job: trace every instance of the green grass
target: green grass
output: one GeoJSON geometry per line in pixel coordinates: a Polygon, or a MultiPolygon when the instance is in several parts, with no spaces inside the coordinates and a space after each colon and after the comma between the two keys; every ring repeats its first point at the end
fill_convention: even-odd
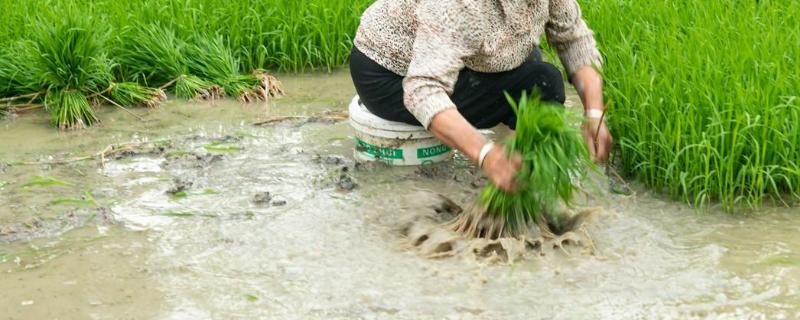
{"type": "Polygon", "coordinates": [[[728,211],[761,207],[766,203],[791,204],[800,194],[800,37],[800,0],[724,1],[685,1],[581,0],[585,16],[596,35],[604,56],[604,71],[607,98],[614,102],[609,111],[610,126],[618,142],[622,170],[648,186],[699,207],[719,204],[728,211]]]}

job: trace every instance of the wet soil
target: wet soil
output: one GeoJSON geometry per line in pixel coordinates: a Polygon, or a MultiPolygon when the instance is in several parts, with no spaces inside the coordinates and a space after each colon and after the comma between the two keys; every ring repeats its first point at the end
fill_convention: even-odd
{"type": "Polygon", "coordinates": [[[719,319],[800,318],[800,215],[797,208],[772,209],[746,216],[731,216],[712,210],[700,213],[637,188],[628,195],[608,192],[604,186],[579,201],[576,212],[599,207],[572,232],[558,238],[474,240],[447,231],[443,225],[472,204],[486,180],[463,158],[432,167],[396,168],[377,163],[357,164],[352,161],[352,133],[345,122],[281,121],[262,126],[251,125],[275,115],[304,116],[344,110],[353,91],[346,73],[282,78],[288,96],[267,107],[222,101],[215,104],[169,103],[157,111],[143,111],[145,122],[136,122],[124,113],[104,110],[104,126],[83,132],[57,133],[46,127],[47,115],[28,115],[0,122],[0,162],[11,164],[0,168],[0,315],[12,319],[67,318],[127,319],[540,319],[610,318],[615,319],[719,319]],[[143,153],[133,150],[106,158],[52,164],[55,160],[72,159],[95,154],[111,144],[158,145],[143,153]]]}

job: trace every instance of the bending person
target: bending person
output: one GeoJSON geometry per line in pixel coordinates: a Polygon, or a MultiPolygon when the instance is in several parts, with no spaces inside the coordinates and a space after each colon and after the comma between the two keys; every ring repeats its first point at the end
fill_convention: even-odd
{"type": "Polygon", "coordinates": [[[350,59],[351,74],[361,101],[370,112],[384,119],[423,126],[444,143],[459,150],[480,166],[490,180],[503,190],[515,189],[514,177],[521,164],[519,155],[507,155],[500,146],[494,145],[478,132],[476,128],[490,128],[502,123],[514,130],[516,122],[515,114],[506,101],[504,91],[518,99],[522,92],[538,88],[543,99],[564,104],[565,98],[564,80],[556,67],[535,58],[542,34],[546,33],[548,42],[557,49],[561,61],[580,95],[587,117],[582,131],[595,161],[606,161],[612,140],[606,125],[600,118],[604,108],[601,75],[594,69],[602,64],[592,32],[583,20],[577,0],[378,0],[365,11],[356,35],[350,59]]]}

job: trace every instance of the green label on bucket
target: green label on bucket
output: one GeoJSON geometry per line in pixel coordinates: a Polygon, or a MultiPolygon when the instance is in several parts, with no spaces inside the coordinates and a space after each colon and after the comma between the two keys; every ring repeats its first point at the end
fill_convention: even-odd
{"type": "Polygon", "coordinates": [[[402,149],[398,149],[387,147],[379,147],[365,142],[357,138],[356,139],[356,150],[360,152],[364,152],[379,159],[404,159],[402,149]]]}
{"type": "Polygon", "coordinates": [[[433,157],[441,155],[451,151],[451,148],[446,145],[442,145],[432,146],[434,147],[421,148],[417,149],[417,158],[421,159],[433,157]]]}

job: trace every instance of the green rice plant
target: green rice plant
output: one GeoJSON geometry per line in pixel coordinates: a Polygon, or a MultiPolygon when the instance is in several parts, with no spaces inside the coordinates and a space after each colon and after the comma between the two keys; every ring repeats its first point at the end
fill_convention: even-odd
{"type": "MultiPolygon", "coordinates": [[[[72,90],[83,93],[92,102],[105,102],[98,99],[101,92],[104,98],[112,83],[134,82],[146,87],[168,89],[178,97],[189,99],[209,99],[225,94],[245,102],[263,100],[280,93],[279,83],[267,75],[265,70],[300,71],[341,66],[346,62],[361,13],[373,0],[346,1],[342,0],[272,0],[268,1],[222,0],[135,0],[123,2],[109,0],[77,1],[62,0],[32,1],[0,0],[0,9],[5,12],[0,21],[0,83],[0,99],[15,98],[1,101],[0,111],[24,105],[44,105],[46,96],[55,97],[72,90]],[[187,52],[198,52],[199,47],[209,51],[199,50],[202,55],[187,57],[187,52]]],[[[91,123],[65,119],[57,121],[57,126],[66,127],[60,123],[91,123]]]]}
{"type": "Polygon", "coordinates": [[[204,147],[207,151],[211,152],[220,153],[234,153],[242,151],[242,147],[225,143],[212,143],[205,146],[204,147]]]}
{"type": "MultiPolygon", "coordinates": [[[[51,205],[66,205],[79,207],[90,206],[96,206],[97,202],[89,191],[85,191],[80,198],[61,198],[53,200],[48,203],[51,205]]],[[[86,221],[91,220],[90,218],[86,221]]]]}
{"type": "Polygon", "coordinates": [[[70,130],[83,129],[91,126],[99,121],[92,106],[89,101],[86,95],[80,92],[68,90],[59,90],[55,91],[50,91],[47,95],[45,101],[45,106],[51,111],[51,122],[53,126],[63,130],[70,130]]]}
{"type": "Polygon", "coordinates": [[[189,67],[192,73],[197,75],[213,83],[220,85],[226,95],[244,100],[259,85],[259,81],[253,74],[240,74],[240,68],[239,61],[225,44],[223,38],[219,36],[201,36],[194,39],[195,45],[186,47],[186,54],[189,60],[189,67]]]}
{"type": "Polygon", "coordinates": [[[523,164],[516,178],[521,187],[513,192],[506,192],[491,183],[485,187],[480,196],[480,205],[476,209],[465,212],[451,227],[455,230],[476,237],[494,238],[524,235],[536,226],[556,233],[563,233],[568,223],[561,204],[569,205],[581,179],[591,165],[590,157],[580,132],[573,124],[577,122],[562,106],[541,102],[536,95],[530,98],[524,93],[518,103],[507,95],[509,102],[517,115],[516,133],[506,143],[507,152],[519,152],[523,158],[523,164]]]}
{"type": "Polygon", "coordinates": [[[121,83],[116,83],[112,84],[109,93],[110,99],[116,103],[123,106],[131,106],[142,105],[151,108],[157,107],[166,100],[166,96],[163,90],[145,87],[136,83],[125,82],[121,83]]]}
{"type": "MultiPolygon", "coordinates": [[[[0,47],[0,97],[8,98],[28,94],[36,91],[40,89],[32,71],[32,65],[34,58],[31,54],[30,44],[20,41],[15,41],[6,45],[0,47]]],[[[12,101],[9,99],[6,104],[16,103],[20,101],[12,101]]]]}
{"type": "Polygon", "coordinates": [[[173,87],[174,94],[179,98],[204,100],[209,97],[213,84],[189,73],[189,62],[185,55],[186,42],[178,37],[172,28],[153,23],[144,25],[140,23],[126,28],[117,39],[118,46],[114,51],[123,78],[164,87],[173,87]]]}
{"type": "Polygon", "coordinates": [[[52,186],[69,186],[73,184],[53,177],[45,176],[34,176],[32,179],[21,186],[23,188],[27,188],[43,186],[47,187],[52,186]]]}
{"type": "Polygon", "coordinates": [[[196,76],[188,75],[182,75],[177,78],[174,83],[174,92],[177,97],[185,99],[193,99],[199,101],[209,100],[219,96],[218,92],[219,90],[217,86],[210,82],[202,79],[196,76]]]}
{"type": "Polygon", "coordinates": [[[111,84],[113,63],[107,57],[104,47],[105,34],[92,27],[90,21],[75,14],[69,14],[54,20],[46,20],[42,17],[32,29],[34,36],[30,43],[33,53],[32,72],[40,88],[47,92],[45,105],[51,112],[53,125],[61,129],[78,129],[88,127],[99,121],[87,98],[89,93],[105,90],[111,84]]]}
{"type": "Polygon", "coordinates": [[[102,91],[108,87],[112,79],[111,71],[113,64],[106,54],[104,44],[107,34],[99,32],[97,28],[91,27],[91,22],[76,15],[69,15],[53,20],[41,20],[35,24],[32,31],[34,35],[32,44],[35,49],[35,61],[32,67],[41,87],[50,90],[75,90],[83,92],[102,91]]]}
{"type": "Polygon", "coordinates": [[[181,48],[185,45],[184,41],[177,36],[172,28],[155,23],[136,23],[121,30],[115,40],[115,47],[112,51],[116,60],[119,64],[119,72],[124,79],[140,81],[153,85],[162,85],[188,74],[188,67],[181,48]]]}
{"type": "MultiPolygon", "coordinates": [[[[139,24],[152,23],[173,29],[179,38],[188,39],[199,34],[221,34],[235,57],[241,61],[243,74],[257,69],[288,71],[302,71],[322,68],[330,70],[346,63],[352,41],[362,11],[375,0],[324,0],[272,0],[268,1],[226,0],[133,0],[125,2],[106,0],[82,1],[57,0],[41,1],[22,1],[0,0],[0,9],[4,9],[3,24],[4,28],[0,29],[0,44],[25,38],[32,18],[39,16],[48,11],[59,12],[73,11],[102,20],[100,27],[111,29],[115,36],[124,34],[126,30],[139,24]]],[[[116,49],[119,43],[114,43],[110,49],[116,49]]]]}
{"type": "Polygon", "coordinates": [[[800,195],[800,44],[800,0],[723,1],[687,1],[581,0],[585,16],[596,34],[605,62],[603,69],[607,95],[616,103],[609,109],[609,124],[618,141],[621,170],[652,188],[698,207],[717,205],[728,211],[759,208],[765,204],[791,205],[800,195]]]}

